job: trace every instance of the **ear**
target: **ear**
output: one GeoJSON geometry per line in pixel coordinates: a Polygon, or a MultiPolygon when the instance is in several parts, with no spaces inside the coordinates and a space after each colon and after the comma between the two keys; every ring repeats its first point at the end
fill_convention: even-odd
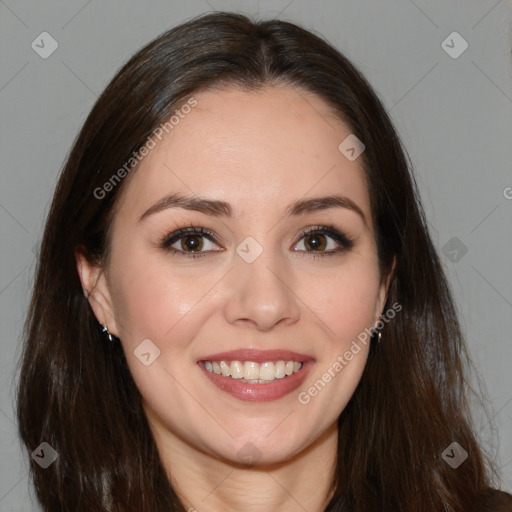
{"type": "Polygon", "coordinates": [[[82,250],[77,249],[75,253],[77,268],[83,291],[85,296],[88,300],[99,323],[106,326],[109,332],[119,338],[119,334],[115,319],[112,303],[112,297],[104,268],[100,266],[91,264],[82,250]]]}
{"type": "Polygon", "coordinates": [[[386,276],[382,278],[378,294],[376,312],[375,323],[376,325],[379,320],[382,314],[383,315],[389,289],[389,286],[393,277],[396,265],[396,257],[394,254],[390,268],[386,276]]]}

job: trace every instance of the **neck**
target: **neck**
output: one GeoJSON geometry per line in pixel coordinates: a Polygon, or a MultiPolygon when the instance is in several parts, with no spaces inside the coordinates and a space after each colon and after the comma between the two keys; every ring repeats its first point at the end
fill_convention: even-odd
{"type": "Polygon", "coordinates": [[[337,425],[335,424],[306,449],[287,461],[267,466],[242,467],[238,464],[217,458],[203,452],[167,431],[169,435],[163,435],[160,429],[152,429],[155,435],[155,440],[163,463],[173,487],[188,511],[203,512],[266,512],[270,510],[282,512],[294,512],[302,510],[310,512],[323,512],[330,498],[329,489],[334,476],[337,448],[337,425]]]}

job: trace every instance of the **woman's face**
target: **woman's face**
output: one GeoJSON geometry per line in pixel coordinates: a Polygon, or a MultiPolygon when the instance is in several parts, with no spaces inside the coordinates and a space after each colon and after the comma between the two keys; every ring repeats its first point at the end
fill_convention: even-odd
{"type": "Polygon", "coordinates": [[[369,198],[360,159],[349,160],[337,147],[352,132],[331,114],[323,101],[308,92],[289,87],[275,87],[256,92],[243,92],[234,88],[194,94],[198,104],[183,116],[142,161],[121,198],[112,231],[110,260],[105,271],[81,265],[83,283],[98,279],[91,303],[100,321],[119,337],[153,429],[160,439],[178,439],[203,452],[231,462],[250,461],[264,464],[287,460],[308,447],[333,426],[355,390],[367,361],[368,345],[358,342],[359,351],[355,351],[353,342],[376,323],[384,307],[386,291],[379,274],[369,198]],[[205,230],[178,235],[177,230],[191,227],[205,230]]]}

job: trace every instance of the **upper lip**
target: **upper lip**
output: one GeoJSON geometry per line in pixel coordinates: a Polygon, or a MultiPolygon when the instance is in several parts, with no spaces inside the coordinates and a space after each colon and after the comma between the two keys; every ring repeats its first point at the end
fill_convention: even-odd
{"type": "Polygon", "coordinates": [[[258,363],[281,360],[288,361],[304,362],[313,359],[313,357],[305,354],[298,353],[293,351],[281,349],[267,350],[245,349],[239,349],[230,351],[212,354],[207,356],[202,357],[197,361],[219,361],[223,360],[228,361],[233,361],[237,360],[242,361],[250,361],[258,363]]]}

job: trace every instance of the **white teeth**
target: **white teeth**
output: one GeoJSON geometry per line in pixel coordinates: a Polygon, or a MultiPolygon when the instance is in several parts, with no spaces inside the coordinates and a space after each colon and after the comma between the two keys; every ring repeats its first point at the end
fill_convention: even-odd
{"type": "Polygon", "coordinates": [[[267,383],[276,379],[280,379],[298,372],[302,368],[304,363],[300,362],[279,360],[274,362],[270,361],[262,363],[258,363],[250,361],[223,361],[204,361],[204,365],[207,370],[211,372],[252,384],[257,383],[267,383]]]}
{"type": "Polygon", "coordinates": [[[259,379],[267,381],[274,380],[276,377],[275,367],[273,362],[265,362],[260,365],[259,374],[259,379]]]}
{"type": "Polygon", "coordinates": [[[230,368],[226,362],[225,361],[221,361],[220,363],[220,367],[222,375],[225,376],[229,376],[231,375],[230,368]]]}
{"type": "Polygon", "coordinates": [[[250,380],[259,379],[259,364],[251,361],[246,361],[244,364],[244,374],[243,376],[246,380],[250,380]]]}
{"type": "Polygon", "coordinates": [[[276,362],[275,367],[275,376],[277,379],[284,378],[286,375],[286,371],[285,373],[286,367],[286,363],[281,360],[276,362]]]}
{"type": "Polygon", "coordinates": [[[230,366],[231,372],[231,377],[232,377],[236,379],[242,379],[244,376],[244,368],[243,364],[239,361],[232,361],[230,366]]]}

